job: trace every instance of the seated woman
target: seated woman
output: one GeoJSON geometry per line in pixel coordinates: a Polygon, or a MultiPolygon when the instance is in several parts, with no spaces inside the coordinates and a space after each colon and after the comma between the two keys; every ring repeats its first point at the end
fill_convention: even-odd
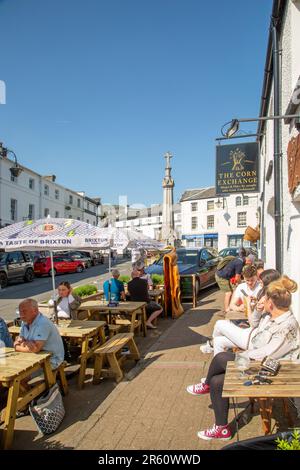
{"type": "MultiPolygon", "coordinates": [[[[247,345],[247,349],[243,354],[250,359],[261,361],[267,356],[271,356],[275,359],[286,360],[294,360],[299,357],[300,345],[299,324],[290,309],[292,298],[292,293],[296,292],[297,288],[297,284],[286,276],[284,276],[269,285],[265,293],[264,302],[264,311],[268,314],[263,314],[258,324],[251,332],[247,345]]],[[[232,435],[228,422],[229,398],[222,398],[222,394],[225,376],[227,361],[235,361],[235,354],[231,352],[223,352],[215,356],[210,365],[206,379],[202,379],[201,383],[187,387],[187,391],[191,394],[196,395],[210,394],[215,417],[215,423],[212,428],[201,431],[197,434],[199,438],[206,440],[216,439],[227,440],[231,439],[232,435]]]]}
{"type": "MultiPolygon", "coordinates": [[[[56,300],[58,319],[71,319],[75,320],[78,319],[78,309],[82,301],[80,297],[72,292],[72,288],[69,282],[64,281],[59,284],[58,289],[58,295],[56,300]]],[[[52,306],[54,305],[54,300],[52,299],[47,303],[52,306]]]]}
{"type": "Polygon", "coordinates": [[[1,318],[0,319],[0,348],[3,347],[13,347],[13,341],[11,337],[7,326],[5,321],[1,318]]]}
{"type": "MultiPolygon", "coordinates": [[[[213,346],[214,356],[229,349],[237,347],[244,350],[247,349],[250,335],[254,327],[258,326],[264,309],[265,293],[267,286],[272,282],[279,279],[280,275],[278,271],[272,269],[262,272],[260,280],[263,287],[257,295],[256,309],[252,310],[251,305],[252,298],[249,295],[246,299],[247,303],[247,309],[249,313],[248,320],[250,324],[250,328],[242,328],[236,325],[231,320],[220,320],[216,322],[213,332],[213,346]]],[[[201,349],[203,353],[203,348],[201,348],[201,349]]]]}

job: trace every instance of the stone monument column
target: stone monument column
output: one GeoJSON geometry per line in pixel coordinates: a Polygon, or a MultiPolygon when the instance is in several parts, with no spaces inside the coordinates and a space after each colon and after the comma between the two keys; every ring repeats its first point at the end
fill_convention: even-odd
{"type": "Polygon", "coordinates": [[[165,176],[163,180],[163,210],[162,233],[162,240],[168,245],[174,246],[175,240],[176,238],[174,228],[173,198],[173,189],[175,185],[173,180],[171,176],[171,165],[170,161],[172,157],[171,153],[167,152],[164,157],[166,160],[165,172],[165,176]]]}

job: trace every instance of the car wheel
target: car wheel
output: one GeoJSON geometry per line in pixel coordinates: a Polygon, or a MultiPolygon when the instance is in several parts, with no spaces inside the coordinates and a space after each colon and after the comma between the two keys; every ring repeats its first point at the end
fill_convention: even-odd
{"type": "Polygon", "coordinates": [[[84,269],[82,265],[79,265],[76,270],[77,273],[82,273],[84,269]]]}
{"type": "MultiPolygon", "coordinates": [[[[51,278],[52,274],[52,269],[50,269],[48,273],[48,274],[51,278]]],[[[55,277],[57,273],[57,272],[55,268],[53,269],[54,275],[55,277]]]]}
{"type": "Polygon", "coordinates": [[[0,287],[2,288],[6,288],[8,284],[8,280],[6,275],[3,271],[1,274],[0,272],[0,287]]]}
{"type": "Polygon", "coordinates": [[[27,269],[27,270],[24,277],[24,281],[27,282],[32,282],[34,278],[34,271],[31,269],[27,269]]]}

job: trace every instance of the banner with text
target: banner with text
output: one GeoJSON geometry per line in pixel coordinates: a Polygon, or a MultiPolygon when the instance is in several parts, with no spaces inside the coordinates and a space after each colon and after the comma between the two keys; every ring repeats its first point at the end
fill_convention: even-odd
{"type": "Polygon", "coordinates": [[[235,193],[259,192],[258,163],[259,148],[257,142],[232,145],[218,145],[216,151],[216,194],[219,196],[235,193]]]}

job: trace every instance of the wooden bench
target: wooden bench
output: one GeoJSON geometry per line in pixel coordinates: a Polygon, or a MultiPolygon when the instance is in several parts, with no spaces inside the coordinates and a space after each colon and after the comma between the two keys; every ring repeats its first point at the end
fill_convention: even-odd
{"type": "Polygon", "coordinates": [[[121,368],[123,362],[127,359],[133,359],[137,361],[140,359],[140,355],[133,338],[134,334],[132,333],[121,333],[116,335],[104,344],[94,351],[95,360],[94,367],[94,373],[93,384],[99,384],[101,376],[106,377],[114,377],[117,382],[121,381],[123,377],[123,372],[121,368]],[[130,354],[122,355],[121,352],[126,345],[129,348],[130,354]]]}
{"type": "Polygon", "coordinates": [[[109,335],[109,339],[110,339],[114,336],[120,332],[121,326],[122,325],[117,325],[111,324],[113,325],[108,325],[109,335]]]}
{"type": "MultiPolygon", "coordinates": [[[[115,321],[115,326],[119,326],[121,330],[121,328],[127,329],[125,330],[129,332],[132,326],[132,322],[130,320],[121,318],[116,318],[115,321]]],[[[134,330],[137,330],[139,335],[141,332],[141,328],[142,324],[141,320],[137,319],[136,319],[134,323],[134,330]]]]}

